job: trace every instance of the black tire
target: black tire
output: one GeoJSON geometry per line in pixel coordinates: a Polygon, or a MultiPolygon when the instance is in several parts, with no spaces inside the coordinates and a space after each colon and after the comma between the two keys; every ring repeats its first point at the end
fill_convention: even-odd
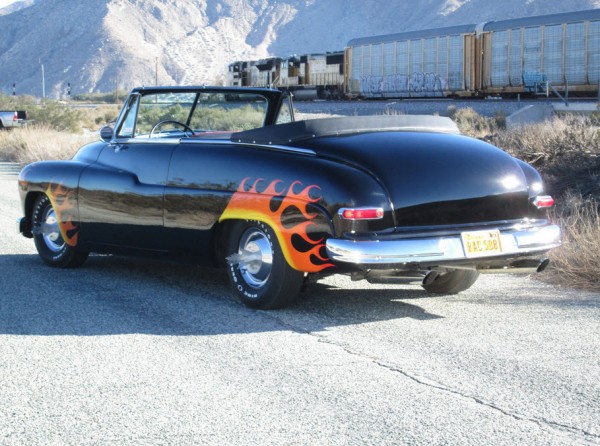
{"type": "Polygon", "coordinates": [[[288,306],[296,301],[304,279],[304,273],[293,269],[286,261],[274,231],[266,224],[256,221],[237,221],[229,225],[225,250],[227,261],[227,269],[230,280],[239,297],[244,304],[252,308],[261,309],[274,309],[288,306]],[[243,258],[253,254],[257,257],[255,259],[243,258]]]}
{"type": "Polygon", "coordinates": [[[59,230],[56,215],[50,200],[47,195],[40,195],[36,200],[32,213],[33,235],[35,245],[39,255],[45,263],[54,267],[67,268],[71,268],[79,266],[86,260],[89,254],[88,252],[79,252],[73,247],[66,244],[59,230]]]}
{"type": "Polygon", "coordinates": [[[456,270],[438,275],[431,283],[422,285],[426,291],[437,294],[456,294],[469,288],[475,283],[479,276],[479,272],[475,270],[460,269],[462,270],[456,270]]]}

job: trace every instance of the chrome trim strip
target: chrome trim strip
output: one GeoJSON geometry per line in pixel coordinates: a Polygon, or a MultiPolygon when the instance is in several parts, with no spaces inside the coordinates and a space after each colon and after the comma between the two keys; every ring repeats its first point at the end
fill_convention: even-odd
{"type": "Polygon", "coordinates": [[[141,137],[136,137],[134,138],[118,138],[111,142],[111,144],[118,145],[124,145],[135,144],[133,145],[142,144],[178,144],[182,138],[172,137],[155,137],[151,138],[141,137]]]}
{"type": "Polygon", "coordinates": [[[206,144],[229,145],[249,146],[257,148],[275,150],[308,155],[315,156],[316,152],[310,149],[306,149],[272,144],[263,144],[244,142],[234,141],[227,139],[228,140],[216,139],[212,140],[208,139],[201,139],[181,138],[181,144],[206,144]]]}
{"type": "Polygon", "coordinates": [[[390,264],[425,263],[464,260],[468,262],[477,263],[487,259],[540,252],[544,252],[561,244],[561,229],[555,225],[548,225],[540,228],[532,228],[524,230],[509,230],[501,232],[502,254],[486,257],[468,258],[465,253],[460,235],[413,239],[389,240],[384,241],[374,240],[358,241],[331,238],[326,241],[326,247],[328,255],[332,261],[346,263],[367,265],[390,264]]]}

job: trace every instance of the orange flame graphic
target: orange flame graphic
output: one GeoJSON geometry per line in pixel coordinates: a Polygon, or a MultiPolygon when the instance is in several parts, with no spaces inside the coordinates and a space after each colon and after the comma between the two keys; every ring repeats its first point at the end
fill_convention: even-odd
{"type": "Polygon", "coordinates": [[[75,206],[74,191],[64,187],[60,184],[49,183],[46,194],[48,196],[56,215],[61,235],[66,244],[72,247],[77,245],[79,230],[79,225],[73,219],[73,213],[75,206]]]}
{"type": "Polygon", "coordinates": [[[219,221],[230,219],[256,220],[268,224],[275,232],[284,255],[289,265],[297,270],[305,272],[317,272],[334,265],[328,259],[325,252],[325,236],[315,241],[309,235],[310,228],[316,229],[317,225],[312,221],[317,215],[307,211],[308,204],[319,202],[320,197],[315,197],[315,192],[320,189],[316,184],[305,187],[298,193],[293,190],[302,185],[301,181],[294,181],[288,188],[280,186],[283,180],[274,180],[261,192],[256,188],[263,179],[256,179],[247,191],[246,184],[251,178],[247,177],[243,180],[234,194],[219,221]]]}

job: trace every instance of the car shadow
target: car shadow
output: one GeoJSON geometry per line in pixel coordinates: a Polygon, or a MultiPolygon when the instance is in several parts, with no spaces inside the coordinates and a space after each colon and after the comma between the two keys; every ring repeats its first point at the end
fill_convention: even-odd
{"type": "Polygon", "coordinates": [[[224,270],[144,259],[94,255],[82,267],[75,269],[59,269],[46,266],[37,255],[1,255],[0,260],[1,284],[4,291],[0,297],[0,334],[53,336],[58,335],[73,335],[90,336],[140,333],[156,335],[204,335],[248,333],[288,330],[303,332],[319,331],[336,326],[408,318],[426,322],[441,317],[424,310],[417,302],[429,296],[417,287],[391,288],[379,288],[374,284],[367,289],[349,288],[323,283],[313,283],[302,293],[299,302],[291,307],[275,311],[261,311],[248,308],[241,304],[231,288],[224,270]]]}

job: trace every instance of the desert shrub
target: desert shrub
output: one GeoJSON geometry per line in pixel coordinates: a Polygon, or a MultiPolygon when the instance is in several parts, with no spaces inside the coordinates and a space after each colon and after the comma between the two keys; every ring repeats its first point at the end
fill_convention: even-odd
{"type": "Polygon", "coordinates": [[[247,105],[237,108],[227,109],[220,107],[197,109],[192,120],[192,127],[214,130],[247,130],[256,128],[262,126],[264,118],[264,111],[251,105],[247,105]]]}
{"type": "Polygon", "coordinates": [[[124,90],[118,90],[113,92],[101,93],[82,93],[75,95],[73,95],[72,100],[74,101],[92,103],[119,104],[127,96],[128,92],[124,90]]]}
{"type": "Polygon", "coordinates": [[[574,116],[568,116],[564,118],[556,118],[551,121],[517,127],[497,135],[494,142],[505,150],[535,165],[548,165],[548,163],[564,163],[564,157],[571,157],[591,153],[600,153],[600,133],[592,124],[590,118],[574,116]]]}
{"type": "Polygon", "coordinates": [[[583,198],[580,194],[569,193],[562,197],[561,201],[555,210],[553,218],[563,229],[563,242],[562,246],[551,251],[550,255],[551,261],[550,274],[543,274],[544,280],[558,284],[596,291],[600,290],[600,224],[599,201],[593,197],[583,198]]]}
{"type": "Polygon", "coordinates": [[[0,95],[0,109],[11,110],[27,110],[29,119],[33,124],[51,128],[60,131],[64,131],[72,133],[82,133],[83,129],[95,131],[104,124],[115,121],[122,106],[111,104],[93,106],[89,108],[76,108],[72,107],[73,103],[67,103],[51,100],[46,100],[42,103],[38,103],[35,98],[27,96],[18,96],[14,97],[10,96],[0,95]]]}
{"type": "Polygon", "coordinates": [[[598,127],[600,127],[600,104],[597,109],[590,115],[590,121],[591,125],[598,127]]]}
{"type": "Polygon", "coordinates": [[[59,103],[54,101],[48,101],[40,105],[33,106],[28,109],[29,119],[40,125],[48,127],[58,131],[64,131],[72,133],[82,133],[82,128],[81,123],[83,118],[82,113],[78,110],[59,103]]]}
{"type": "Polygon", "coordinates": [[[0,94],[0,109],[5,110],[27,110],[36,104],[36,99],[31,96],[9,96],[0,94]]]}
{"type": "Polygon", "coordinates": [[[479,115],[474,109],[469,107],[463,108],[457,108],[454,106],[450,106],[447,111],[447,115],[454,120],[462,133],[477,138],[486,139],[495,134],[501,129],[505,127],[506,119],[504,114],[499,113],[494,117],[487,117],[479,115]]]}
{"type": "Polygon", "coordinates": [[[22,163],[27,163],[40,160],[61,159],[70,159],[80,147],[86,143],[99,139],[95,133],[90,133],[79,135],[57,130],[45,125],[33,125],[24,128],[20,128],[9,131],[0,132],[0,159],[13,162],[22,163]]]}
{"type": "Polygon", "coordinates": [[[564,195],[571,191],[577,192],[585,197],[590,196],[600,197],[600,132],[592,125],[589,118],[577,117],[564,117],[543,123],[524,126],[498,133],[492,138],[492,142],[514,156],[531,164],[541,171],[552,194],[559,195],[564,195]]]}
{"type": "Polygon", "coordinates": [[[514,156],[534,165],[541,173],[546,184],[546,189],[558,201],[551,217],[563,228],[564,244],[550,253],[551,260],[550,273],[542,276],[546,280],[569,286],[589,289],[600,290],[600,222],[598,208],[600,201],[600,133],[593,123],[593,118],[569,116],[543,123],[524,126],[500,132],[492,137],[492,142],[514,156]]]}

